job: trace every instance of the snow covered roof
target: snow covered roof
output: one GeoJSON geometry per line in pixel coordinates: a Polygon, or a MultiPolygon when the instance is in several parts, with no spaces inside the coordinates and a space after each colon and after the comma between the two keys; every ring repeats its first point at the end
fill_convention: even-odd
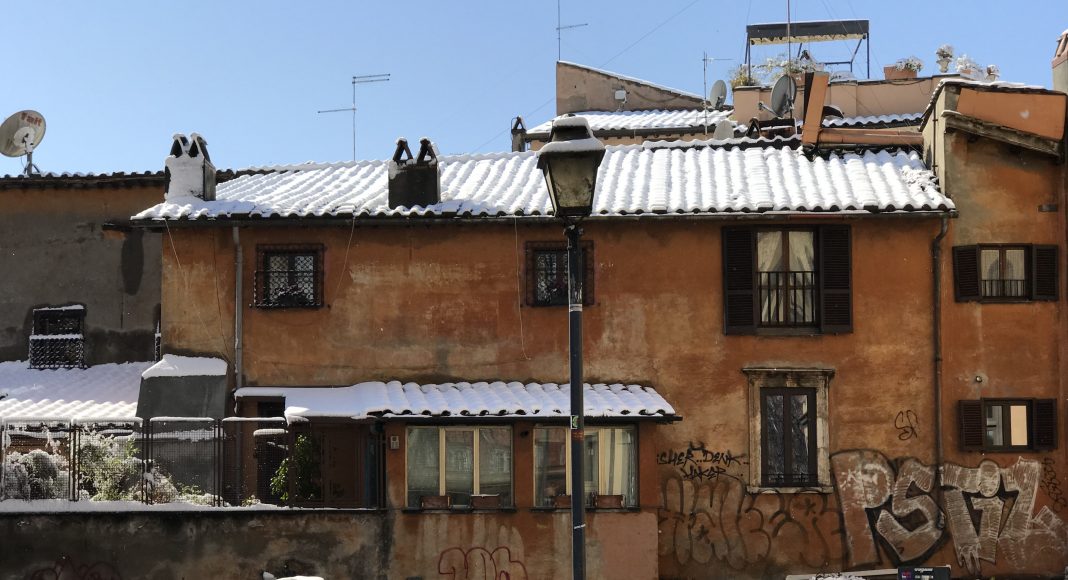
{"type": "MultiPolygon", "coordinates": [[[[732,111],[721,111],[697,109],[680,110],[608,111],[594,111],[575,113],[575,115],[586,118],[593,132],[620,131],[651,131],[655,130],[672,131],[696,131],[706,126],[713,127],[720,121],[729,119],[732,111]]],[[[561,116],[538,125],[527,131],[528,138],[532,135],[549,135],[553,122],[561,116]]]]}
{"type": "Polygon", "coordinates": [[[218,358],[198,357],[190,357],[168,354],[164,354],[159,361],[144,371],[141,376],[146,379],[156,377],[212,376],[227,375],[227,362],[218,358]]]}
{"type": "MultiPolygon", "coordinates": [[[[372,417],[480,417],[565,418],[569,416],[570,402],[570,386],[551,383],[490,382],[427,384],[393,382],[366,382],[346,387],[331,388],[287,387],[247,387],[236,390],[236,397],[284,397],[286,401],[285,417],[290,421],[325,417],[361,419],[372,417]]],[[[586,416],[610,418],[674,418],[675,410],[653,388],[636,385],[611,384],[586,384],[584,394],[586,416]]]]}
{"type": "Polygon", "coordinates": [[[821,124],[825,127],[858,127],[862,126],[871,127],[889,126],[912,125],[918,125],[923,116],[923,112],[894,114],[871,116],[862,116],[838,118],[824,118],[821,124]]]}
{"type": "MultiPolygon", "coordinates": [[[[933,175],[915,151],[888,150],[853,153],[829,152],[826,157],[808,156],[793,142],[774,143],[768,140],[736,139],[726,141],[652,142],[636,145],[609,146],[599,171],[593,216],[613,216],[655,214],[713,214],[743,212],[841,212],[950,211],[954,203],[940,192],[933,175]]],[[[366,161],[274,167],[244,174],[218,186],[215,202],[187,196],[162,202],[132,217],[136,220],[175,220],[348,217],[475,217],[551,215],[551,204],[535,152],[483,154],[439,157],[441,202],[428,206],[389,208],[388,201],[387,161],[366,161]]]]}
{"type": "Polygon", "coordinates": [[[0,362],[0,418],[97,419],[131,418],[135,416],[142,372],[153,364],[148,362],[97,365],[82,369],[31,369],[26,361],[0,362]]]}

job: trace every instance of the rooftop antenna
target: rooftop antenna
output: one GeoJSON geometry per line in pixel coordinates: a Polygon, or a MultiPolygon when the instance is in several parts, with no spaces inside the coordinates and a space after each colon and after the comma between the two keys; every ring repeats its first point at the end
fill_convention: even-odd
{"type": "Polygon", "coordinates": [[[792,77],[788,75],[783,75],[778,80],[774,86],[772,91],[770,107],[762,102],[758,102],[758,108],[770,112],[777,118],[782,118],[788,113],[792,113],[797,90],[796,83],[792,77]]]}
{"type": "Polygon", "coordinates": [[[40,175],[40,170],[33,162],[32,154],[35,149],[42,141],[46,130],[46,124],[43,116],[38,112],[31,110],[24,110],[15,113],[8,117],[0,126],[0,154],[10,157],[19,157],[25,155],[27,159],[23,172],[24,176],[28,177],[35,174],[40,175]]]}
{"type": "MultiPolygon", "coordinates": [[[[710,63],[716,61],[729,61],[734,59],[729,59],[714,57],[709,57],[705,51],[702,58],[703,66],[703,95],[708,95],[709,91],[707,83],[707,70],[710,63]]],[[[706,98],[704,109],[704,124],[707,134],[708,118],[708,108],[709,100],[706,98]]],[[[713,105],[713,108],[718,108],[718,105],[713,105]]]]}
{"type": "Polygon", "coordinates": [[[352,151],[353,161],[356,161],[356,85],[361,84],[379,82],[385,82],[390,80],[390,73],[384,74],[377,74],[357,76],[352,76],[352,103],[351,107],[316,111],[320,114],[325,113],[342,112],[351,111],[352,117],[352,151]]]}
{"type": "Polygon", "coordinates": [[[562,60],[562,42],[561,31],[588,26],[588,23],[575,24],[571,25],[562,25],[561,20],[561,0],[557,0],[557,11],[558,21],[556,29],[557,33],[558,49],[558,61],[562,60]]]}

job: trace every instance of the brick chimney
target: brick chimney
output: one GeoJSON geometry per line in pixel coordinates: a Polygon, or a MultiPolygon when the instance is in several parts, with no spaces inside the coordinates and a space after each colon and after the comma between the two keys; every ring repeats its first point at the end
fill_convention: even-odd
{"type": "Polygon", "coordinates": [[[196,133],[192,133],[188,138],[182,134],[175,134],[169,156],[165,160],[167,183],[165,199],[169,200],[177,198],[194,197],[207,201],[214,201],[216,192],[216,170],[208,154],[206,141],[196,133]]]}
{"type": "Polygon", "coordinates": [[[1068,93],[1068,30],[1065,30],[1059,37],[1054,57],[1052,61],[1053,77],[1053,89],[1068,93]]]}
{"type": "Polygon", "coordinates": [[[421,139],[418,156],[413,158],[406,139],[400,138],[397,142],[397,147],[388,167],[388,200],[390,208],[436,205],[440,200],[440,184],[438,168],[438,156],[436,148],[428,138],[421,139]]]}

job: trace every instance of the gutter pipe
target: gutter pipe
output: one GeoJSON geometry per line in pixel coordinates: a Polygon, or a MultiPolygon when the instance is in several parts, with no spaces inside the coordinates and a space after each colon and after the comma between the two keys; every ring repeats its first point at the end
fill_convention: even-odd
{"type": "Polygon", "coordinates": [[[243,286],[243,254],[240,242],[239,226],[232,226],[232,234],[235,256],[235,289],[234,344],[235,388],[239,389],[243,387],[243,310],[242,306],[243,286]]]}
{"type": "MultiPolygon", "coordinates": [[[[941,326],[942,310],[941,306],[942,282],[942,242],[948,231],[949,216],[942,216],[940,230],[937,236],[933,239],[931,248],[933,268],[933,318],[932,323],[934,390],[935,436],[935,461],[936,469],[934,485],[934,490],[937,495],[939,505],[943,505],[942,498],[942,488],[944,457],[943,436],[942,387],[943,361],[941,335],[942,331],[941,326]]],[[[936,524],[940,530],[944,527],[944,521],[940,521],[936,524]]]]}

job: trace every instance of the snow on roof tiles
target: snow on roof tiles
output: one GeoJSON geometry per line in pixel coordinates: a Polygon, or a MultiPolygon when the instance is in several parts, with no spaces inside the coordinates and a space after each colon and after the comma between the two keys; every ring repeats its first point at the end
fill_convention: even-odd
{"type": "MultiPolygon", "coordinates": [[[[567,418],[570,412],[570,386],[551,383],[492,382],[427,384],[392,382],[367,382],[340,388],[287,388],[247,387],[237,390],[236,397],[283,397],[287,400],[285,414],[288,421],[299,421],[314,417],[341,417],[357,419],[372,417],[481,417],[567,418]]],[[[586,384],[584,392],[586,416],[611,418],[640,417],[674,418],[675,410],[653,388],[636,385],[611,384],[586,384]]]]}
{"type": "Polygon", "coordinates": [[[189,357],[170,354],[163,354],[161,359],[142,373],[141,378],[168,377],[205,376],[218,376],[227,374],[227,363],[221,359],[206,357],[189,357]]]}
{"type": "Polygon", "coordinates": [[[923,112],[914,112],[916,113],[894,114],[871,116],[863,116],[839,118],[824,118],[822,124],[825,127],[879,126],[894,125],[919,124],[923,116],[923,112]]]}
{"type": "MultiPolygon", "coordinates": [[[[598,111],[575,113],[575,115],[586,118],[593,132],[619,130],[629,131],[640,130],[697,130],[706,126],[714,127],[719,121],[729,119],[731,111],[705,111],[701,109],[691,109],[687,110],[665,110],[619,111],[614,112],[598,111]]],[[[554,118],[528,130],[528,136],[532,134],[550,134],[554,118]]]]}
{"type": "Polygon", "coordinates": [[[131,418],[135,415],[142,373],[154,363],[148,362],[97,365],[82,369],[31,369],[26,361],[0,362],[0,418],[99,419],[131,418]]]}
{"type": "MultiPolygon", "coordinates": [[[[598,175],[594,215],[615,216],[660,213],[711,214],[741,212],[829,212],[950,211],[954,203],[939,191],[935,178],[916,152],[897,150],[868,151],[861,153],[830,153],[825,157],[808,157],[796,146],[769,147],[767,142],[737,139],[726,141],[651,143],[608,147],[598,175]]],[[[440,157],[441,202],[430,206],[388,207],[387,161],[368,161],[284,166],[246,174],[219,185],[215,202],[193,198],[165,201],[134,216],[135,220],[259,218],[458,216],[473,217],[551,215],[551,204],[535,152],[440,157]]]]}

